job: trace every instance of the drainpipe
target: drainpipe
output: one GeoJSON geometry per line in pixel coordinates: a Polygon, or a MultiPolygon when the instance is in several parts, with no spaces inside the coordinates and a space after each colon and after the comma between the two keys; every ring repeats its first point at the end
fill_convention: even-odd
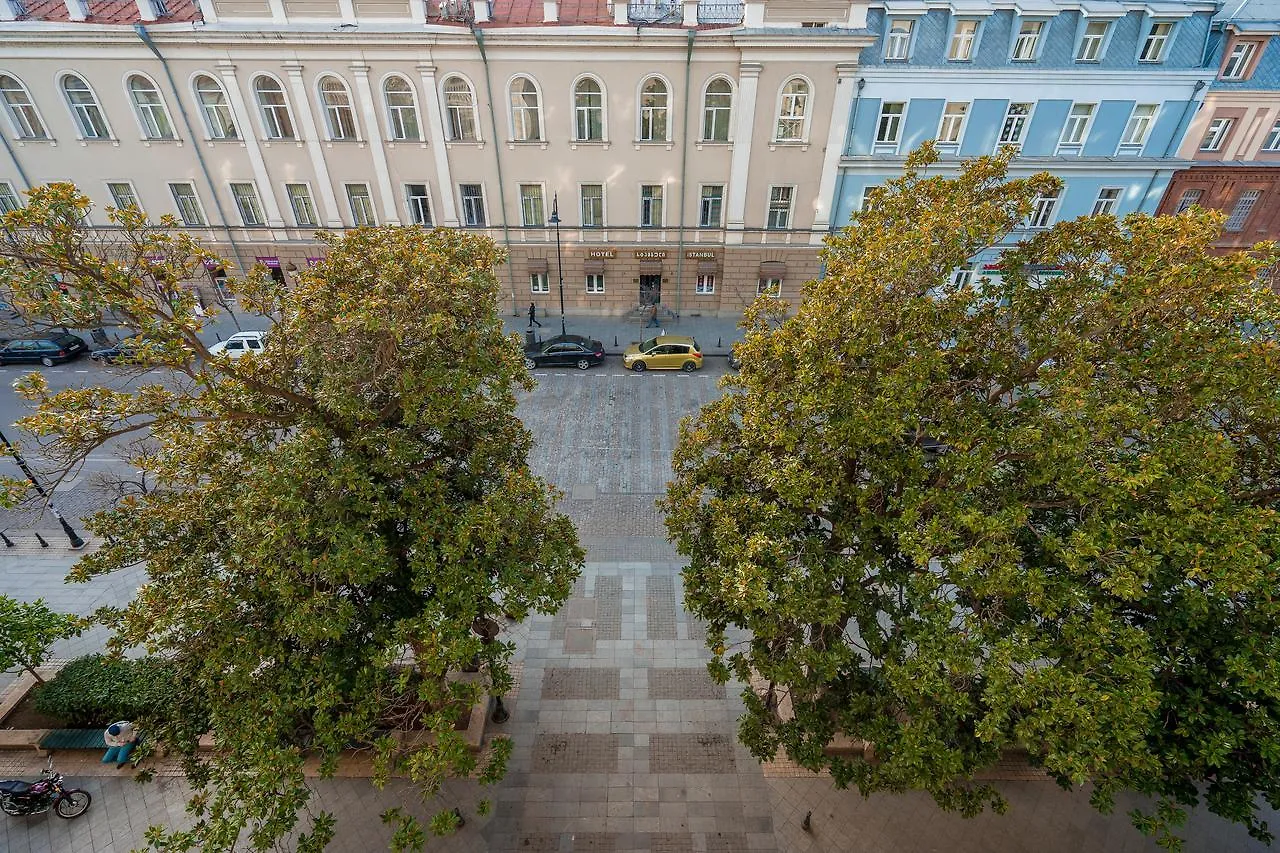
{"type": "Polygon", "coordinates": [[[0,133],[0,141],[2,141],[6,150],[15,166],[18,173],[25,185],[25,189],[29,190],[34,186],[23,167],[11,143],[5,134],[0,133]]]}
{"type": "Polygon", "coordinates": [[[688,133],[691,91],[691,62],[696,33],[696,29],[687,29],[687,45],[685,69],[685,80],[680,177],[679,227],[675,311],[676,317],[680,314],[683,279],[683,269],[685,258],[685,238],[687,189],[686,191],[687,159],[690,138],[688,133]]]}
{"type": "Polygon", "coordinates": [[[519,301],[516,291],[516,285],[514,273],[514,262],[511,255],[511,243],[505,203],[505,182],[502,170],[499,138],[494,107],[494,101],[489,63],[484,43],[483,32],[472,23],[469,27],[476,41],[483,64],[487,96],[489,101],[489,110],[496,167],[499,184],[498,188],[501,224],[503,235],[503,243],[508,256],[508,278],[511,289],[513,317],[519,316],[519,301]]]}
{"type": "Polygon", "coordinates": [[[214,202],[215,207],[235,259],[241,271],[247,274],[251,267],[246,264],[234,237],[211,174],[198,141],[198,137],[177,87],[167,59],[163,56],[143,24],[134,24],[134,31],[161,64],[174,99],[186,129],[199,165],[214,202]]]}
{"type": "MultiPolygon", "coordinates": [[[[1175,130],[1182,127],[1187,117],[1187,112],[1196,101],[1196,96],[1206,85],[1205,80],[1198,80],[1193,87],[1192,98],[1184,105],[1184,109],[1175,130]]],[[[1165,159],[1169,157],[1176,144],[1181,141],[1180,137],[1175,133],[1171,138],[1160,158],[1165,159]]],[[[1139,209],[1140,213],[1154,185],[1157,176],[1154,170],[1143,196],[1139,209]]]]}

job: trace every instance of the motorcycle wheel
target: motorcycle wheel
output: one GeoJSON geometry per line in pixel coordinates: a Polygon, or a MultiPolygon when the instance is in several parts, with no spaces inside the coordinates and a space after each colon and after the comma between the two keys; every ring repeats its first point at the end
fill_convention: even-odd
{"type": "Polygon", "coordinates": [[[65,791],[55,804],[55,811],[59,817],[70,819],[80,816],[89,808],[91,801],[91,796],[88,792],[78,789],[71,789],[65,791]]]}
{"type": "Polygon", "coordinates": [[[0,808],[5,814],[13,816],[20,816],[28,813],[8,798],[4,798],[0,800],[0,808]]]}

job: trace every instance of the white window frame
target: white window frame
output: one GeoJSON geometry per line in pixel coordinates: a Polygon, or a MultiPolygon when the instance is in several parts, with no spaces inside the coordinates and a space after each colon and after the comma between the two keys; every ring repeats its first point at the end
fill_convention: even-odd
{"type": "Polygon", "coordinates": [[[607,108],[608,100],[606,87],[601,79],[593,74],[582,74],[573,81],[570,92],[573,127],[572,139],[576,142],[608,142],[607,108]],[[579,91],[580,86],[588,81],[598,87],[597,93],[583,93],[579,91]],[[591,98],[596,96],[599,100],[598,104],[579,104],[579,97],[591,98]],[[599,129],[598,135],[592,135],[592,119],[595,115],[599,129]]]}
{"type": "Polygon", "coordinates": [[[795,185],[770,185],[767,199],[765,225],[766,230],[791,230],[794,226],[794,211],[797,192],[795,185]]]}
{"type": "Polygon", "coordinates": [[[971,62],[978,45],[978,34],[982,23],[981,19],[973,18],[953,18],[948,42],[947,57],[948,62],[971,62]],[[960,32],[961,25],[972,26],[972,30],[965,33],[960,32]]]}
{"type": "Polygon", "coordinates": [[[714,295],[716,284],[716,274],[697,274],[695,281],[695,295],[714,295]]]}
{"type": "Polygon", "coordinates": [[[814,90],[813,85],[805,76],[794,75],[784,81],[778,92],[774,129],[773,142],[808,142],[812,111],[810,107],[814,90]],[[799,84],[804,87],[802,92],[790,92],[786,91],[794,84],[799,84]],[[789,135],[783,136],[784,123],[786,123],[789,135]],[[791,135],[792,128],[796,128],[796,135],[791,135]]]}
{"type": "MultiPolygon", "coordinates": [[[[700,141],[704,142],[724,144],[733,141],[733,132],[734,106],[736,91],[733,81],[723,76],[716,76],[707,81],[703,88],[702,107],[702,120],[700,141]],[[711,85],[717,82],[724,82],[728,87],[728,94],[729,103],[727,108],[720,106],[712,107],[708,105],[708,97],[713,94],[709,92],[711,85]],[[725,113],[725,131],[723,139],[707,135],[707,130],[709,126],[714,130],[721,112],[725,113]],[[708,117],[712,117],[712,122],[708,124],[708,117]]],[[[714,96],[723,97],[726,93],[718,92],[714,96]]]]}
{"type": "Polygon", "coordinates": [[[1028,218],[1026,227],[1030,229],[1045,229],[1051,227],[1058,203],[1061,197],[1061,190],[1049,196],[1037,195],[1033,202],[1033,210],[1028,218]]]}
{"type": "Polygon", "coordinates": [[[548,214],[545,196],[545,185],[541,182],[522,182],[517,185],[518,197],[520,208],[521,226],[529,228],[546,228],[548,214]],[[536,195],[525,196],[526,189],[536,189],[536,195]],[[533,210],[530,205],[536,202],[537,211],[533,210]],[[536,217],[529,216],[535,212],[539,215],[536,217]],[[538,221],[530,221],[536,218],[538,221]]]}
{"type": "Polygon", "coordinates": [[[1079,37],[1073,53],[1074,61],[1078,63],[1098,63],[1104,60],[1108,39],[1112,31],[1113,21],[1109,20],[1099,20],[1087,18],[1083,19],[1079,37]],[[1101,34],[1090,34],[1089,30],[1099,25],[1103,28],[1101,34]]]}
{"type": "Polygon", "coordinates": [[[1243,80],[1253,60],[1254,55],[1258,47],[1258,42],[1241,40],[1234,43],[1230,52],[1224,63],[1220,78],[1225,81],[1236,81],[1243,80]]]}
{"type": "Polygon", "coordinates": [[[361,141],[360,127],[355,114],[354,102],[350,88],[344,79],[333,73],[325,73],[318,77],[315,84],[317,101],[323,116],[327,140],[340,142],[361,141]],[[342,103],[330,103],[330,96],[339,95],[346,101],[342,103]],[[335,90],[326,89],[326,83],[335,82],[339,88],[335,90]]]}
{"type": "Polygon", "coordinates": [[[958,288],[963,288],[967,287],[971,284],[973,277],[973,267],[957,267],[950,273],[948,281],[951,287],[958,288]]]}
{"type": "Polygon", "coordinates": [[[996,145],[997,149],[1006,145],[1020,148],[1024,141],[1026,132],[1031,122],[1035,107],[1034,102],[1009,102],[1007,106],[1001,123],[996,145]],[[1014,113],[1014,108],[1027,108],[1025,113],[1014,113]],[[1016,133],[1011,134],[1009,131],[1016,128],[1016,133]]]}
{"type": "Polygon", "coordinates": [[[1198,206],[1205,193],[1204,188],[1193,188],[1186,188],[1180,197],[1174,211],[1174,215],[1180,214],[1192,206],[1198,206]]]}
{"type": "Polygon", "coordinates": [[[233,204],[239,213],[243,227],[263,227],[266,223],[265,213],[263,209],[260,196],[257,192],[255,182],[251,181],[229,181],[228,185],[233,204]],[[258,222],[251,222],[249,217],[245,215],[245,208],[241,204],[242,197],[237,194],[236,187],[248,186],[253,194],[243,200],[252,203],[253,210],[257,215],[258,222]]]}
{"type": "Polygon", "coordinates": [[[606,293],[606,285],[605,274],[601,273],[584,273],[585,292],[590,295],[599,295],[606,293]]]}
{"type": "Polygon", "coordinates": [[[443,111],[444,128],[447,141],[471,144],[484,142],[479,121],[475,89],[470,80],[462,74],[452,73],[447,75],[441,80],[439,95],[443,111]],[[468,104],[449,104],[450,97],[462,94],[461,92],[450,93],[447,88],[449,83],[456,80],[464,85],[468,104]],[[465,128],[468,118],[471,132],[469,136],[461,133],[465,128]]]}
{"type": "Polygon", "coordinates": [[[1152,20],[1145,30],[1140,45],[1138,57],[1138,62],[1143,63],[1159,64],[1164,62],[1178,25],[1175,21],[1159,20],[1152,20]],[[1160,26],[1169,28],[1161,34],[1157,35],[1156,31],[1160,26]]]}
{"type": "MultiPolygon", "coordinates": [[[[193,97],[200,110],[206,133],[206,139],[215,140],[239,140],[240,136],[233,107],[225,88],[220,80],[212,74],[201,71],[192,75],[190,83],[193,97]],[[222,103],[207,104],[200,87],[200,80],[209,80],[216,89],[222,103]]],[[[212,89],[204,91],[212,94],[212,89]]]]}
{"type": "Polygon", "coordinates": [[[893,17],[886,20],[884,60],[892,62],[909,60],[914,36],[916,19],[911,17],[893,17]],[[895,29],[895,25],[906,29],[895,29]]]}
{"type": "Polygon", "coordinates": [[[424,141],[421,117],[417,96],[416,86],[407,76],[393,73],[385,75],[380,84],[380,90],[387,123],[387,138],[389,142],[420,142],[424,141]],[[392,94],[402,96],[406,93],[402,91],[392,93],[388,91],[388,87],[395,80],[408,86],[409,105],[393,105],[390,98],[392,94]],[[408,135],[404,117],[406,113],[412,119],[414,132],[412,136],[408,135]]]}
{"type": "Polygon", "coordinates": [[[882,102],[880,108],[877,119],[875,140],[874,145],[895,146],[899,144],[906,114],[907,102],[882,102]],[[889,119],[889,125],[893,128],[892,138],[885,139],[883,131],[886,125],[886,119],[889,119]],[[886,112],[887,108],[894,106],[899,108],[896,114],[886,112]]]}
{"type": "Polygon", "coordinates": [[[208,221],[199,197],[199,193],[193,181],[176,181],[167,183],[172,200],[178,213],[178,219],[187,227],[207,227],[208,221]],[[187,214],[183,207],[183,202],[179,200],[179,193],[175,192],[174,187],[184,187],[190,189],[190,196],[182,196],[193,205],[193,211],[196,215],[196,221],[189,221],[187,214]]]}
{"type": "Polygon", "coordinates": [[[936,136],[937,144],[941,146],[958,146],[962,143],[971,107],[971,102],[946,102],[939,124],[936,136]],[[953,134],[944,135],[944,130],[954,130],[953,134]],[[953,107],[961,109],[952,112],[953,107]],[[954,138],[946,138],[950,135],[954,138]]]}
{"type": "Polygon", "coordinates": [[[1114,215],[1114,211],[1123,197],[1124,187],[1101,187],[1090,214],[1094,216],[1106,214],[1114,215]]]}
{"type": "Polygon", "coordinates": [[[375,204],[370,185],[366,182],[346,182],[343,186],[354,227],[374,226],[378,224],[375,204]],[[360,196],[351,190],[363,188],[363,201],[367,203],[367,209],[363,210],[363,215],[357,211],[357,200],[360,196]],[[368,219],[364,222],[360,222],[361,218],[368,219]]]}
{"type": "Polygon", "coordinates": [[[1275,152],[1280,151],[1280,119],[1277,119],[1271,128],[1262,145],[1260,150],[1268,152],[1275,152]]]}
{"type": "Polygon", "coordinates": [[[549,280],[549,274],[546,270],[541,272],[529,272],[530,292],[533,294],[544,295],[550,293],[549,280]]]}
{"type": "Polygon", "coordinates": [[[80,139],[106,140],[113,139],[114,135],[97,95],[92,86],[79,74],[69,72],[60,75],[58,84],[66,104],[71,114],[80,139]],[[82,85],[89,98],[89,103],[75,103],[70,92],[67,88],[67,82],[73,80],[82,85]],[[96,115],[101,132],[94,125],[91,115],[96,115]]]}
{"type": "Polygon", "coordinates": [[[0,181],[0,216],[11,211],[16,210],[23,207],[20,194],[16,191],[11,182],[5,181],[0,181]]]}
{"type": "Polygon", "coordinates": [[[757,282],[757,296],[769,295],[773,298],[781,298],[783,279],[777,278],[766,278],[760,277],[757,282]]]}
{"type": "Polygon", "coordinates": [[[869,185],[864,187],[860,198],[858,210],[859,212],[867,210],[871,199],[871,194],[874,190],[878,189],[880,185],[869,185]]]}
{"type": "Polygon", "coordinates": [[[288,203],[296,225],[301,228],[312,227],[318,227],[320,223],[318,213],[309,183],[305,181],[291,181],[284,183],[285,197],[288,203]],[[290,188],[295,186],[302,187],[305,191],[305,198],[307,206],[310,210],[311,222],[303,222],[298,215],[298,207],[290,188]]]}
{"type": "Polygon", "coordinates": [[[1073,102],[1070,108],[1061,133],[1059,143],[1059,148],[1068,147],[1081,147],[1087,142],[1092,123],[1097,111],[1097,103],[1073,102]],[[1075,115],[1077,108],[1088,108],[1088,112],[1083,116],[1075,115]],[[1078,129],[1078,133],[1067,134],[1069,130],[1078,129]]]}
{"type": "Polygon", "coordinates": [[[1015,33],[1010,55],[1010,62],[1034,62],[1039,58],[1045,32],[1047,28],[1047,21],[1041,18],[1018,18],[1018,27],[1015,33]],[[1035,27],[1033,32],[1026,32],[1028,27],[1035,27]]]}
{"type": "Polygon", "coordinates": [[[115,190],[116,187],[125,187],[132,200],[132,207],[140,211],[143,210],[136,188],[132,182],[127,180],[111,180],[109,181],[104,181],[108,194],[112,199],[112,205],[118,209],[125,209],[128,205],[121,205],[115,190]]]}
{"type": "Polygon", "coordinates": [[[1120,143],[1121,147],[1141,147],[1145,144],[1159,114],[1159,104],[1135,104],[1125,125],[1120,143]],[[1150,113],[1145,113],[1149,107],[1150,113]],[[1139,114],[1140,109],[1144,112],[1139,114]]]}
{"type": "Polygon", "coordinates": [[[3,91],[20,93],[25,102],[17,104],[12,103],[8,96],[0,95],[0,101],[9,120],[16,138],[23,140],[51,140],[47,124],[24,82],[13,73],[0,73],[0,77],[7,77],[16,85],[16,89],[12,88],[3,91]]]}
{"type": "Polygon", "coordinates": [[[1205,152],[1216,152],[1221,150],[1235,124],[1235,119],[1231,117],[1216,117],[1211,120],[1199,145],[1198,151],[1205,152]]]}
{"type": "Polygon", "coordinates": [[[1257,209],[1257,203],[1263,195],[1262,190],[1256,189],[1249,189],[1241,192],[1236,198],[1229,215],[1223,226],[1223,231],[1227,233],[1238,233],[1244,230],[1253,211],[1257,209]]]}
{"type": "Polygon", "coordinates": [[[403,182],[402,187],[406,210],[406,220],[409,224],[416,225],[426,228],[434,227],[434,209],[431,199],[430,185],[426,180],[419,182],[403,182]],[[410,195],[410,187],[423,187],[423,195],[410,195]],[[425,222],[420,222],[415,215],[415,207],[421,213],[425,213],[425,222]],[[422,199],[421,203],[414,203],[418,199],[422,199]]]}
{"type": "Polygon", "coordinates": [[[718,183],[714,184],[699,184],[698,223],[698,228],[722,228],[724,220],[725,184],[718,183]],[[707,213],[708,202],[714,200],[716,215],[713,222],[708,220],[707,213]],[[707,190],[713,188],[720,190],[718,198],[710,199],[706,194],[707,190]]]}
{"type": "Polygon", "coordinates": [[[639,197],[640,202],[638,222],[640,228],[665,228],[665,183],[659,183],[640,184],[639,197]],[[645,199],[645,189],[655,187],[659,190],[656,199],[652,197],[645,199]],[[659,215],[656,222],[652,221],[652,210],[654,201],[656,201],[659,215]],[[646,210],[648,211],[650,221],[646,223],[646,210]]]}
{"type": "Polygon", "coordinates": [[[298,137],[297,125],[292,110],[287,88],[280,79],[266,72],[254,75],[250,82],[250,86],[258,111],[258,116],[265,141],[296,141],[298,137]],[[276,85],[282,100],[280,104],[266,105],[262,99],[262,93],[259,89],[259,82],[264,80],[269,81],[276,85]],[[280,125],[281,111],[287,123],[287,128],[280,125]]]}
{"type": "Polygon", "coordinates": [[[580,182],[578,186],[579,210],[580,227],[593,229],[606,227],[607,198],[608,190],[604,182],[580,182]],[[583,214],[585,209],[583,189],[589,187],[599,187],[600,191],[599,199],[600,207],[599,224],[587,224],[586,218],[583,214]]]}
{"type": "Polygon", "coordinates": [[[487,204],[487,193],[483,182],[458,182],[458,187],[460,207],[460,224],[464,227],[488,228],[487,204]],[[468,197],[463,194],[464,187],[478,187],[480,191],[478,199],[480,205],[481,223],[472,223],[467,221],[467,211],[468,197]]]}
{"type": "MultiPolygon", "coordinates": [[[[509,79],[506,89],[509,126],[511,132],[510,141],[518,143],[540,143],[545,142],[543,106],[543,97],[541,89],[536,80],[529,74],[516,74],[509,79]],[[516,93],[514,88],[518,81],[528,81],[532,86],[536,104],[532,108],[526,103],[517,108],[515,104],[516,93]],[[529,129],[526,125],[531,113],[536,124],[533,135],[529,135],[529,129]],[[522,117],[517,128],[517,109],[522,117]]],[[[524,91],[520,97],[527,97],[530,92],[524,91]]]]}
{"type": "Polygon", "coordinates": [[[640,142],[657,143],[671,143],[671,119],[672,87],[664,76],[651,74],[641,79],[636,98],[636,140],[640,142]],[[652,96],[645,91],[651,82],[658,82],[662,87],[661,104],[646,104],[646,99],[652,96]],[[656,125],[661,122],[661,134],[656,133],[656,125]]]}
{"type": "Polygon", "coordinates": [[[124,78],[124,87],[135,114],[143,139],[149,142],[156,141],[177,141],[179,137],[160,88],[150,76],[138,71],[129,71],[124,78]],[[143,82],[149,85],[156,98],[156,103],[141,103],[138,98],[139,92],[131,85],[135,79],[143,82]]]}

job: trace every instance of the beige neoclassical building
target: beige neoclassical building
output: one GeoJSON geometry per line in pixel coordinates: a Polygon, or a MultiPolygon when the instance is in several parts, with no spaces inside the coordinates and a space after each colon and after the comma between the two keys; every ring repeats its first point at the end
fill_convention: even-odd
{"type": "Polygon", "coordinates": [[[72,179],[101,207],[136,204],[153,215],[172,213],[242,268],[259,259],[285,276],[319,256],[316,229],[418,224],[478,229],[509,249],[510,263],[500,272],[513,312],[532,302],[558,310],[557,213],[567,311],[618,315],[656,301],[678,313],[736,315],[762,290],[794,296],[803,280],[815,277],[854,91],[858,53],[875,38],[865,30],[866,3],[775,0],[742,3],[666,3],[386,0],[0,0],[0,136],[0,208],[20,202],[22,189],[52,180],[72,179]]]}

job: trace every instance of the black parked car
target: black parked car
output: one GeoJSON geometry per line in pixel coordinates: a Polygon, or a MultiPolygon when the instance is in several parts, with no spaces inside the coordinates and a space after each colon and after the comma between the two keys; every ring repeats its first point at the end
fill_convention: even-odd
{"type": "Polygon", "coordinates": [[[93,361],[112,365],[118,361],[128,361],[134,354],[142,341],[136,337],[128,337],[113,345],[100,349],[94,350],[90,353],[90,357],[93,361]]]}
{"type": "Polygon", "coordinates": [[[55,333],[42,338],[22,339],[12,340],[0,347],[0,365],[27,363],[37,363],[48,366],[72,360],[88,352],[88,345],[76,335],[55,333]]]}
{"type": "Polygon", "coordinates": [[[592,366],[601,364],[604,359],[604,350],[602,342],[577,335],[559,335],[525,349],[525,365],[527,369],[545,366],[575,366],[580,369],[585,370],[592,366]]]}

